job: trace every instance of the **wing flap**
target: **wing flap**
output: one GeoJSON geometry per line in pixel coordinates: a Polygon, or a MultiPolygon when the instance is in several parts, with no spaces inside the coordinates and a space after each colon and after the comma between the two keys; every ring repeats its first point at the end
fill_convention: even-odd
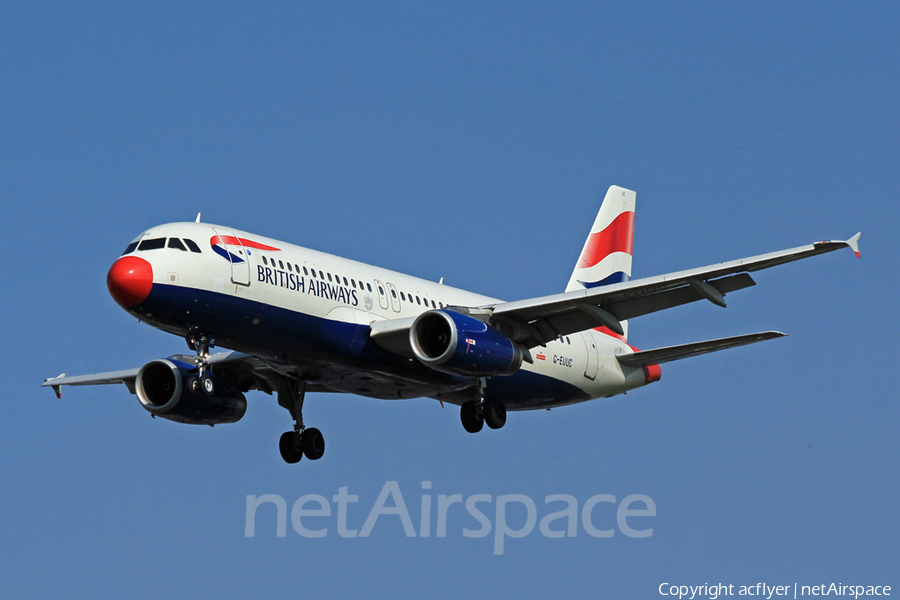
{"type": "MultiPolygon", "coordinates": [[[[601,309],[613,316],[618,321],[624,320],[693,302],[705,298],[690,286],[679,288],[615,303],[601,309]]],[[[532,324],[532,338],[541,345],[561,335],[567,335],[604,325],[614,331],[609,322],[585,310],[577,301],[565,312],[560,312],[548,318],[539,320],[532,324]],[[549,324],[550,330],[544,327],[545,323],[549,324]]],[[[755,285],[753,279],[746,273],[708,282],[722,294],[724,294],[755,285]]]]}
{"type": "MultiPolygon", "coordinates": [[[[611,304],[611,311],[622,319],[628,319],[708,298],[689,283],[691,278],[686,278],[685,286],[649,295],[632,298],[611,304]]],[[[722,295],[756,285],[755,282],[749,274],[743,273],[703,282],[719,291],[722,295]]]]}
{"type": "Polygon", "coordinates": [[[616,357],[621,364],[632,367],[644,367],[673,361],[727,349],[786,336],[787,334],[775,331],[769,331],[730,337],[660,348],[651,350],[635,352],[631,354],[621,355],[616,357]]]}

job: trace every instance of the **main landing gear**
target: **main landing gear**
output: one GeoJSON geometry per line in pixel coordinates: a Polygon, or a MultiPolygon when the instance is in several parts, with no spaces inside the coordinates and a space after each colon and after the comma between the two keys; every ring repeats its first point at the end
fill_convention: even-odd
{"type": "Polygon", "coordinates": [[[289,411],[295,422],[294,430],[283,433],[279,441],[279,447],[282,458],[287,464],[294,464],[300,461],[304,455],[310,460],[318,460],[323,456],[325,448],[324,438],[319,430],[315,428],[305,428],[302,419],[302,408],[305,396],[305,383],[287,379],[282,379],[278,389],[278,403],[289,411]]]}
{"type": "Polygon", "coordinates": [[[197,352],[193,360],[199,371],[197,376],[193,376],[187,379],[186,384],[192,395],[196,396],[202,394],[208,397],[214,396],[217,392],[215,379],[211,375],[209,360],[210,348],[215,347],[215,338],[202,334],[192,334],[187,335],[185,339],[189,347],[197,352]]]}
{"type": "Polygon", "coordinates": [[[476,433],[482,430],[484,424],[493,429],[500,429],[506,424],[506,409],[502,402],[495,400],[489,400],[485,398],[486,379],[481,378],[476,393],[476,399],[468,401],[462,404],[460,412],[460,418],[465,430],[470,433],[476,433]]]}

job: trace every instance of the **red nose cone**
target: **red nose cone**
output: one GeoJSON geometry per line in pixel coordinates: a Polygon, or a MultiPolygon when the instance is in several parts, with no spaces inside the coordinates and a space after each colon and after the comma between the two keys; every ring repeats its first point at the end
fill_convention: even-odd
{"type": "Polygon", "coordinates": [[[153,283],[152,268],[150,263],[143,259],[132,256],[127,256],[118,259],[109,270],[107,278],[107,284],[110,294],[117,303],[127,308],[139,305],[149,294],[153,283]]]}

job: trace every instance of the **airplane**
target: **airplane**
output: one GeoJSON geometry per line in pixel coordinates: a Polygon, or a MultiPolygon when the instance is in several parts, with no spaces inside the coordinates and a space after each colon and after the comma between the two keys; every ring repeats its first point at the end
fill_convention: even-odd
{"type": "Polygon", "coordinates": [[[726,294],[755,285],[751,272],[848,247],[859,257],[859,233],[845,241],[822,241],[792,249],[646,278],[631,280],[636,192],[613,185],[608,189],[564,293],[508,302],[385,269],[231,228],[197,221],[163,224],[137,235],[107,272],[108,292],[121,307],[142,322],[185,339],[193,355],[176,354],[129,370],[68,377],[64,374],[42,382],[61,396],[61,387],[123,383],[151,415],[186,424],[216,425],[240,421],[247,408],[245,393],[254,390],[276,395],[278,404],[288,410],[295,426],[280,437],[279,452],[286,463],[321,459],[326,445],[319,429],[304,426],[302,411],[306,393],[348,393],[381,399],[431,398],[460,407],[461,424],[469,433],[504,427],[508,411],[547,409],[613,396],[660,380],[662,363],[785,336],[781,332],[769,331],[640,351],[628,343],[628,319],[701,300],[724,307],[726,294]],[[214,346],[228,349],[211,355],[214,346]]]}

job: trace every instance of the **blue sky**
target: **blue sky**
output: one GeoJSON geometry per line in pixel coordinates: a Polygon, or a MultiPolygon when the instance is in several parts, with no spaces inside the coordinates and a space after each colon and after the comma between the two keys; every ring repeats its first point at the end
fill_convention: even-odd
{"type": "MultiPolygon", "coordinates": [[[[6,387],[0,436],[0,580],[8,597],[314,596],[657,596],[658,584],[846,583],[897,586],[898,519],[897,272],[900,46],[896,35],[900,8],[891,3],[629,3],[621,5],[538,3],[346,3],[321,7],[297,3],[9,4],[0,7],[0,196],[8,242],[0,290],[6,387]],[[756,287],[730,295],[728,310],[701,303],[632,320],[630,341],[641,349],[776,328],[792,337],[664,366],[662,381],[619,398],[550,411],[511,414],[503,431],[465,434],[455,409],[425,399],[391,403],[341,395],[308,397],[304,416],[327,436],[326,458],[290,467],[280,461],[276,440],[291,422],[271,397],[252,392],[244,421],[211,429],[151,419],[123,386],[69,389],[60,401],[38,384],[46,377],[134,367],[184,349],[183,341],[136,323],[106,293],[105,272],[130,239],[151,225],[195,218],[217,222],[511,300],[562,291],[606,188],[613,183],[637,190],[634,277],[648,276],[828,239],[845,239],[861,229],[862,261],[846,250],[758,274],[756,287]],[[547,515],[546,496],[649,495],[658,507],[651,538],[576,536],[552,540],[535,531],[493,555],[493,537],[464,538],[478,523],[464,512],[451,513],[447,538],[406,538],[398,517],[382,516],[369,538],[341,539],[332,517],[323,539],[275,535],[274,509],[260,509],[255,537],[244,536],[246,496],[278,493],[290,505],[306,493],[332,497],[343,486],[361,499],[348,518],[359,529],[387,481],[397,481],[416,525],[423,481],[432,481],[431,495],[526,494],[547,515]]],[[[614,508],[596,510],[597,526],[615,523],[614,508]]],[[[508,512],[512,527],[525,522],[523,507],[508,512]]]]}

